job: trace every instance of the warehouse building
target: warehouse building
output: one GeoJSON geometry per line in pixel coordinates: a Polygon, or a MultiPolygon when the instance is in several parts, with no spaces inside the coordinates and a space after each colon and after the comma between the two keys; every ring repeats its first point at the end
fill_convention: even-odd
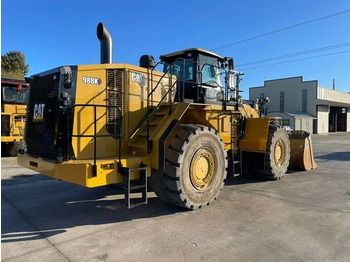
{"type": "Polygon", "coordinates": [[[311,133],[346,132],[350,132],[350,93],[342,92],[333,89],[329,89],[318,86],[318,80],[307,81],[303,81],[303,76],[280,79],[270,80],[264,82],[264,86],[258,87],[253,87],[249,89],[249,100],[255,100],[264,97],[269,97],[271,101],[268,105],[268,115],[281,117],[284,125],[296,130],[305,130],[311,133]]]}

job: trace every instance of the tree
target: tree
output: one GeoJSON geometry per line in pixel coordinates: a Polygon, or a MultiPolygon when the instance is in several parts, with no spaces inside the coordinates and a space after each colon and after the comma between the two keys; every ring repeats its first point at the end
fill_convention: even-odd
{"type": "Polygon", "coordinates": [[[1,56],[1,73],[2,77],[14,78],[18,78],[23,79],[28,72],[29,70],[29,65],[25,63],[27,62],[25,60],[25,56],[22,52],[18,51],[11,51],[1,56]]]}

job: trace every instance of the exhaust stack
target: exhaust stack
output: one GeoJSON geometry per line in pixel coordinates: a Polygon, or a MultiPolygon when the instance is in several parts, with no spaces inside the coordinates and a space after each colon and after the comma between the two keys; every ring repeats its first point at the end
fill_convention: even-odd
{"type": "Polygon", "coordinates": [[[100,63],[103,64],[108,64],[112,63],[112,38],[109,32],[102,22],[100,22],[97,27],[97,36],[100,41],[100,63]]]}

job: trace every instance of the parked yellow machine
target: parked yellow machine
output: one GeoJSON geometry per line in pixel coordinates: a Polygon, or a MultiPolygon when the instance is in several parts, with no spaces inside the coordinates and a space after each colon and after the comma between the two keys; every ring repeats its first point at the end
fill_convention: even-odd
{"type": "Polygon", "coordinates": [[[17,156],[17,150],[23,142],[23,136],[25,124],[26,114],[26,105],[28,94],[28,83],[24,80],[13,79],[5,78],[1,78],[1,138],[2,154],[6,154],[12,156],[17,156]]]}
{"type": "Polygon", "coordinates": [[[218,196],[227,174],[238,175],[242,173],[242,167],[246,167],[271,179],[281,179],[288,169],[290,156],[290,142],[287,132],[282,128],[278,119],[266,117],[262,117],[263,106],[268,100],[263,98],[250,106],[239,97],[240,73],[234,70],[233,58],[226,57],[198,48],[193,48],[160,56],[161,62],[156,64],[152,56],[144,55],[140,57],[140,66],[111,63],[112,51],[110,34],[101,22],[97,28],[97,35],[101,42],[101,64],[95,65],[64,66],[32,76],[27,115],[26,135],[27,151],[21,150],[18,156],[18,164],[55,178],[88,187],[96,187],[111,184],[122,184],[125,190],[126,206],[131,207],[130,193],[134,190],[140,190],[142,194],[141,203],[147,203],[147,181],[149,180],[156,194],[162,199],[188,209],[196,209],[209,204],[218,196]],[[159,65],[164,68],[158,71],[159,65]]]}

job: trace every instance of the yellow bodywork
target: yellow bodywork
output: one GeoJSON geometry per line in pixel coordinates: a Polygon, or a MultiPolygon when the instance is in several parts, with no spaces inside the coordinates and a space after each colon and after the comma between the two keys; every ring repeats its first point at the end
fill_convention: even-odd
{"type": "MultiPolygon", "coordinates": [[[[208,126],[214,128],[219,134],[225,145],[225,150],[229,150],[231,146],[230,144],[231,140],[231,134],[232,122],[238,122],[240,117],[236,115],[234,118],[231,113],[236,111],[234,107],[229,107],[224,112],[221,105],[212,105],[194,104],[190,104],[184,116],[181,120],[181,124],[199,124],[208,126]]],[[[238,133],[238,129],[236,127],[233,131],[236,136],[238,133]]]]}
{"type": "Polygon", "coordinates": [[[248,118],[246,121],[245,134],[244,138],[240,141],[240,149],[244,151],[258,152],[258,153],[267,151],[266,150],[266,146],[268,137],[270,118],[248,118]]]}
{"type": "MultiPolygon", "coordinates": [[[[18,156],[18,164],[24,167],[28,168],[56,179],[65,181],[91,188],[99,186],[117,183],[121,183],[123,181],[123,177],[117,172],[118,168],[118,159],[114,157],[110,158],[105,158],[102,160],[97,160],[97,175],[93,176],[93,160],[71,160],[58,164],[49,162],[39,158],[35,158],[20,154],[18,156]]],[[[123,166],[133,167],[139,166],[141,161],[149,167],[150,167],[150,156],[136,156],[125,156],[120,160],[123,166]]],[[[131,174],[131,179],[138,179],[140,174],[136,172],[131,174]]],[[[150,168],[146,171],[150,174],[150,168]]]]}
{"type": "Polygon", "coordinates": [[[257,107],[257,105],[255,105],[255,108],[252,107],[247,104],[241,100],[239,101],[240,105],[238,109],[243,116],[247,118],[259,118],[259,111],[257,107]]]}
{"type": "Polygon", "coordinates": [[[7,142],[5,143],[13,142],[17,142],[23,140],[23,137],[25,125],[26,109],[26,105],[4,104],[3,103],[2,110],[3,110],[2,115],[8,115],[10,120],[10,135],[8,136],[1,136],[1,142],[7,142]]]}
{"type": "MultiPolygon", "coordinates": [[[[72,143],[75,155],[77,160],[91,159],[93,156],[93,138],[89,137],[74,137],[74,135],[79,135],[92,136],[94,133],[94,108],[88,105],[97,105],[96,110],[96,135],[101,136],[106,135],[106,137],[97,137],[97,150],[99,159],[100,158],[117,156],[119,147],[118,141],[108,135],[106,128],[106,121],[107,115],[105,106],[107,98],[106,73],[106,69],[118,69],[123,71],[123,87],[126,87],[123,91],[123,106],[124,104],[123,115],[124,137],[122,144],[122,152],[130,153],[128,145],[130,141],[130,137],[146,114],[147,106],[147,95],[149,91],[147,88],[147,83],[142,82],[144,77],[149,82],[147,69],[125,64],[114,64],[113,66],[109,65],[79,66],[77,79],[79,81],[84,76],[95,77],[102,80],[102,87],[96,87],[80,82],[77,83],[76,98],[75,104],[87,105],[75,107],[74,116],[73,136],[72,143]]],[[[169,77],[162,79],[163,92],[168,91],[169,81],[169,77]]],[[[160,72],[154,72],[153,77],[154,86],[163,74],[160,72]]],[[[153,107],[159,103],[161,94],[156,94],[153,98],[153,107]]],[[[166,98],[163,102],[167,102],[166,98]]]]}
{"type": "MultiPolygon", "coordinates": [[[[171,88],[176,80],[175,76],[167,75],[163,76],[162,72],[151,71],[147,69],[126,64],[103,64],[99,65],[92,65],[78,66],[77,77],[73,126],[72,131],[72,146],[74,153],[75,159],[56,163],[22,154],[18,156],[18,164],[57,179],[89,187],[94,187],[123,182],[123,177],[118,171],[119,164],[129,168],[140,167],[141,163],[147,166],[147,176],[151,175],[152,169],[159,169],[162,161],[164,161],[164,137],[174,126],[181,124],[198,124],[208,126],[216,130],[223,141],[226,150],[239,147],[256,152],[265,152],[269,120],[256,118],[247,119],[246,128],[246,136],[239,146],[238,131],[239,122],[243,114],[249,117],[258,117],[258,113],[247,105],[243,104],[238,112],[234,106],[228,106],[224,111],[221,105],[209,105],[190,103],[168,103],[174,99],[175,93],[171,88]],[[107,114],[106,106],[108,99],[107,70],[116,70],[121,72],[123,129],[123,137],[119,145],[119,139],[111,137],[106,130],[107,114]],[[149,120],[152,125],[148,132],[151,149],[147,146],[146,125],[147,106],[156,111],[153,117],[149,120]],[[91,85],[83,81],[87,76],[101,81],[99,85],[91,85]],[[94,133],[96,127],[96,174],[94,174],[94,133]],[[155,88],[158,82],[158,90],[150,97],[151,88],[155,88]],[[120,164],[119,163],[119,146],[121,148],[120,164]],[[156,108],[163,97],[161,107],[156,108]],[[147,96],[150,100],[147,105],[147,96]],[[232,143],[232,136],[235,136],[232,143]]],[[[140,175],[138,171],[131,174],[131,179],[138,179],[140,175]]],[[[202,186],[199,178],[198,187],[202,186]]]]}
{"type": "MultiPolygon", "coordinates": [[[[148,87],[151,81],[150,73],[147,69],[125,64],[103,64],[105,65],[78,66],[76,95],[72,136],[72,143],[75,159],[60,163],[56,163],[22,154],[18,156],[18,164],[54,178],[88,187],[93,187],[122,182],[124,178],[118,173],[119,151],[119,140],[109,136],[106,128],[107,114],[106,105],[107,97],[106,70],[122,70],[123,102],[123,132],[124,136],[121,142],[121,166],[132,168],[139,167],[141,163],[147,165],[147,175],[151,176],[151,168],[158,165],[158,149],[153,150],[152,154],[146,154],[146,147],[140,152],[135,153],[135,148],[131,147],[132,138],[140,125],[144,122],[147,110],[147,97],[150,91],[148,87]],[[82,82],[84,76],[101,79],[101,85],[93,86],[82,82]],[[94,133],[96,127],[96,151],[97,155],[96,170],[96,176],[93,176],[94,152],[94,133]],[[95,114],[96,109],[96,124],[94,124],[95,114]],[[152,158],[157,160],[152,163],[152,158]]],[[[173,107],[174,112],[170,117],[165,119],[157,130],[153,132],[151,138],[156,146],[164,128],[174,119],[180,118],[188,105],[173,107]]],[[[163,95],[167,92],[172,81],[177,80],[173,75],[161,78],[160,85],[161,92],[155,93],[149,106],[154,107],[159,103],[163,95]]],[[[153,85],[155,86],[163,75],[163,72],[153,72],[153,85]]],[[[131,173],[131,179],[139,179],[139,172],[131,173]]],[[[169,95],[173,101],[174,93],[169,91],[169,95]]],[[[166,97],[162,100],[166,104],[170,98],[166,97]]]]}

